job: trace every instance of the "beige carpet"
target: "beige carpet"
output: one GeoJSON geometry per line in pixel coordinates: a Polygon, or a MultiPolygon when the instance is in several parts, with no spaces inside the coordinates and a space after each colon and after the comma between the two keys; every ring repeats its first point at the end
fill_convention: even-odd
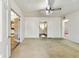
{"type": "Polygon", "coordinates": [[[12,56],[10,57],[15,58],[64,58],[62,57],[67,58],[74,58],[79,57],[79,44],[73,43],[70,41],[62,39],[25,39],[23,43],[22,43],[12,52],[12,56]]]}

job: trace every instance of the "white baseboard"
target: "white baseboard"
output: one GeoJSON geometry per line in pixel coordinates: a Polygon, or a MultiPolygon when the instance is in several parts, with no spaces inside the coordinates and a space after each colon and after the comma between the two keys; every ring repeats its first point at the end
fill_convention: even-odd
{"type": "MultiPolygon", "coordinates": [[[[49,37],[46,39],[63,39],[65,38],[59,37],[49,37]]],[[[25,37],[25,39],[39,39],[39,37],[25,37]]]]}

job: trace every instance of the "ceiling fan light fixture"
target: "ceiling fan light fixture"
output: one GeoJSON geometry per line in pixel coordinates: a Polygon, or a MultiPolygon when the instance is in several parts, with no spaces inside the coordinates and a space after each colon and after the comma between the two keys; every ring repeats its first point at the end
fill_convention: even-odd
{"type": "Polygon", "coordinates": [[[50,10],[50,14],[54,13],[52,12],[55,12],[50,10]]]}
{"type": "Polygon", "coordinates": [[[46,10],[46,15],[54,14],[52,13],[55,11],[47,10],[46,10]]]}
{"type": "Polygon", "coordinates": [[[46,15],[49,15],[49,11],[47,9],[46,11],[46,15]]]}

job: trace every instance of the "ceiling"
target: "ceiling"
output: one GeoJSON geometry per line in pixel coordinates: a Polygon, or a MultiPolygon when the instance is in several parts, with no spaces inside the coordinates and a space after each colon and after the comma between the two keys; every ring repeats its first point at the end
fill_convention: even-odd
{"type": "Polygon", "coordinates": [[[49,15],[46,15],[45,11],[46,5],[46,0],[15,0],[15,1],[18,6],[22,11],[23,13],[26,17],[29,16],[33,17],[34,16],[55,16],[53,17],[57,16],[55,17],[59,16],[63,16],[69,14],[78,10],[79,10],[79,0],[54,0],[56,1],[51,0],[51,7],[54,8],[62,8],[62,10],[60,11],[54,11],[53,14],[49,15]]]}

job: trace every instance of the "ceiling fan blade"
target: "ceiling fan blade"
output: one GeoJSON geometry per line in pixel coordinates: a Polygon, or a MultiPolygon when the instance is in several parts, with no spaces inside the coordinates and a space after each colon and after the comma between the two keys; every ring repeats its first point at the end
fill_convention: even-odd
{"type": "Polygon", "coordinates": [[[63,8],[54,8],[56,9],[51,9],[51,11],[63,10],[61,9],[63,8]]]}

